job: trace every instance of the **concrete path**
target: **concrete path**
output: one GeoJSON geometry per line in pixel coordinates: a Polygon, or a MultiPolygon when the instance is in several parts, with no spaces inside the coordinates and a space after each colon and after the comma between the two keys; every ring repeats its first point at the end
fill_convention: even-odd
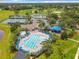
{"type": "Polygon", "coordinates": [[[75,41],[73,42],[79,43],[79,41],[72,39],[67,38],[69,39],[67,40],[75,41]]]}
{"type": "MultiPolygon", "coordinates": [[[[79,46],[78,48],[74,59],[79,59],[78,56],[79,58],[79,46]]],[[[79,41],[72,39],[68,39],[77,43],[79,43],[79,41]]]]}
{"type": "Polygon", "coordinates": [[[78,59],[79,55],[79,47],[77,51],[74,59],[78,59]]]}

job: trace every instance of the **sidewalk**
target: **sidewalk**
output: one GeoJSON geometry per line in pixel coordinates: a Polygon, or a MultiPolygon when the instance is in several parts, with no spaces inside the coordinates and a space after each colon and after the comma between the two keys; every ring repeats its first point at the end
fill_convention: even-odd
{"type": "Polygon", "coordinates": [[[78,59],[79,55],[79,47],[77,51],[74,59],[78,59]]]}

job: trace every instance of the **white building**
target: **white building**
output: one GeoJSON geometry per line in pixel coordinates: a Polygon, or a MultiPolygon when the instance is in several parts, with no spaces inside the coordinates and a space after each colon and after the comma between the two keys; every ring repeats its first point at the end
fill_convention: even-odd
{"type": "Polygon", "coordinates": [[[21,31],[20,33],[20,37],[25,37],[26,35],[26,31],[21,31]]]}
{"type": "Polygon", "coordinates": [[[25,16],[21,16],[17,15],[18,16],[10,16],[9,19],[8,19],[2,23],[8,24],[12,24],[17,22],[21,24],[25,24],[29,21],[28,20],[25,16]]]}
{"type": "Polygon", "coordinates": [[[32,15],[31,16],[33,21],[36,20],[34,21],[39,20],[46,20],[46,15],[40,14],[34,14],[32,15]]]}

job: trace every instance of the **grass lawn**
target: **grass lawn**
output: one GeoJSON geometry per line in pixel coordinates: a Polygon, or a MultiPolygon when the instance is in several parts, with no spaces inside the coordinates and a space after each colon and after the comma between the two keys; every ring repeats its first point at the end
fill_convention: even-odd
{"type": "MultiPolygon", "coordinates": [[[[53,52],[54,53],[47,58],[47,56],[46,58],[44,54],[40,55],[37,59],[61,59],[61,56],[60,56],[58,48],[60,47],[65,55],[64,59],[74,59],[74,57],[76,53],[78,46],[78,44],[72,41],[68,40],[59,40],[61,39],[57,40],[57,42],[53,44],[52,45],[52,49],[54,49],[53,52]]],[[[5,32],[4,36],[0,42],[0,59],[13,59],[11,58],[15,55],[9,52],[11,51],[9,51],[10,49],[9,50],[10,42],[11,41],[13,37],[12,38],[12,33],[10,31],[10,27],[11,26],[7,25],[0,24],[0,30],[3,30],[5,32]]],[[[3,10],[1,11],[0,12],[0,22],[8,18],[10,16],[8,15],[12,15],[15,13],[13,11],[3,10]]],[[[19,14],[21,15],[25,15],[25,13],[32,13],[32,10],[21,10],[19,14]]],[[[79,40],[79,34],[78,35],[74,35],[76,36],[72,39],[79,40]]],[[[43,10],[44,12],[42,13],[47,14],[47,10],[43,10]]],[[[14,35],[13,34],[13,36],[14,36],[14,35]]]]}
{"type": "Polygon", "coordinates": [[[32,12],[31,8],[29,11],[29,9],[27,10],[20,10],[19,14],[22,15],[26,15],[26,13],[30,13],[28,14],[32,13],[32,12]]]}
{"type": "MultiPolygon", "coordinates": [[[[10,15],[14,15],[15,14],[14,11],[6,10],[1,10],[0,13],[0,22],[1,22],[7,19],[10,15]]],[[[27,13],[31,14],[36,10],[32,9],[27,9],[29,10],[20,10],[19,14],[21,15],[25,15],[27,13]]],[[[46,15],[48,14],[48,11],[47,10],[43,10],[39,12],[46,15]]],[[[52,12],[53,12],[53,11],[52,10],[52,12]]]]}
{"type": "Polygon", "coordinates": [[[73,38],[74,39],[78,41],[79,41],[79,32],[75,34],[73,38]]]}
{"type": "Polygon", "coordinates": [[[14,54],[11,54],[9,50],[10,43],[11,37],[10,26],[6,25],[0,24],[0,30],[3,30],[5,32],[3,37],[1,41],[0,42],[0,59],[12,59],[12,58],[14,54]]]}
{"type": "MultiPolygon", "coordinates": [[[[7,10],[4,10],[0,11],[0,22],[5,21],[3,20],[7,20],[7,19],[10,15],[14,15],[15,14],[14,11],[7,10]]],[[[25,15],[27,13],[32,13],[32,10],[20,10],[19,14],[21,15],[25,15]]]]}
{"type": "Polygon", "coordinates": [[[69,40],[65,41],[61,40],[57,40],[59,41],[55,43],[57,44],[52,44],[52,48],[54,49],[53,54],[48,57],[49,58],[45,57],[45,55],[44,54],[40,55],[37,59],[61,59],[61,55],[59,54],[58,47],[60,47],[65,55],[64,59],[74,59],[74,57],[76,53],[78,46],[78,44],[74,42],[69,40]]]}
{"type": "Polygon", "coordinates": [[[3,10],[1,11],[0,12],[0,22],[4,21],[6,19],[11,15],[14,15],[14,12],[9,10],[3,10]]]}
{"type": "MultiPolygon", "coordinates": [[[[37,59],[61,59],[61,57],[58,50],[58,47],[60,47],[65,55],[64,59],[74,59],[74,57],[76,53],[78,45],[78,44],[72,41],[68,40],[57,40],[57,42],[53,44],[52,45],[52,49],[54,49],[53,52],[54,53],[47,58],[47,56],[46,58],[44,54],[40,55],[37,59]]],[[[0,42],[0,59],[13,59],[11,58],[15,55],[11,53],[10,53],[9,49],[10,43],[12,36],[11,38],[10,26],[6,25],[0,24],[0,30],[3,30],[5,33],[3,38],[0,42]]]]}

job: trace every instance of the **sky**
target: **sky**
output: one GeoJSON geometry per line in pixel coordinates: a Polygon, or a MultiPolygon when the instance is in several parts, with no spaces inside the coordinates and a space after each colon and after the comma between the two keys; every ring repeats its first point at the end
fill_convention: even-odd
{"type": "Polygon", "coordinates": [[[0,3],[79,3],[79,0],[0,0],[0,3]]]}

